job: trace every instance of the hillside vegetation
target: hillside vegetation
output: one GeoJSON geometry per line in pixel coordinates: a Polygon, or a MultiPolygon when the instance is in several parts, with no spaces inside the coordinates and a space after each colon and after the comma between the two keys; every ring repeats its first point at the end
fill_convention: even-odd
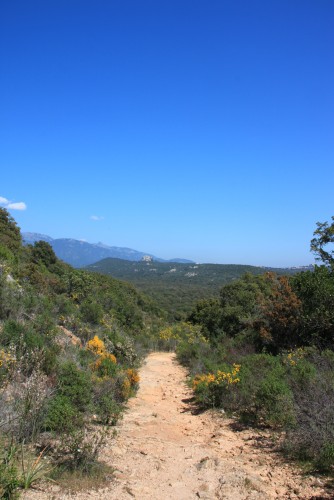
{"type": "Polygon", "coordinates": [[[40,241],[23,247],[20,231],[14,220],[5,209],[0,209],[0,498],[15,498],[20,488],[28,488],[43,475],[60,481],[87,478],[101,482],[109,473],[98,460],[100,450],[110,430],[120,417],[126,401],[135,392],[139,382],[138,369],[141,356],[150,348],[175,349],[179,360],[189,369],[190,381],[197,403],[204,408],[217,407],[239,419],[241,425],[266,427],[274,430],[280,439],[281,449],[290,457],[307,462],[313,470],[332,472],[334,463],[334,254],[327,247],[334,242],[334,224],[319,224],[311,243],[312,249],[323,263],[312,270],[289,276],[246,266],[232,266],[131,262],[106,259],[91,269],[120,276],[124,281],[130,275],[159,302],[137,291],[134,285],[97,272],[74,269],[58,259],[49,243],[40,241]],[[162,305],[168,307],[169,324],[162,305]]]}
{"type": "Polygon", "coordinates": [[[164,315],[154,302],[140,293],[130,284],[121,282],[109,277],[75,269],[57,259],[52,248],[47,242],[41,241],[29,246],[22,246],[20,230],[8,212],[1,208],[0,213],[0,498],[14,498],[18,488],[27,488],[43,474],[58,476],[65,473],[87,475],[103,473],[97,459],[100,448],[110,427],[116,423],[128,398],[133,394],[139,381],[137,371],[139,358],[164,321],[164,315]]]}
{"type": "Polygon", "coordinates": [[[203,300],[196,304],[185,323],[177,323],[162,330],[159,335],[166,344],[175,347],[179,360],[189,368],[192,386],[198,403],[204,408],[221,407],[226,414],[237,416],[242,425],[268,427],[276,431],[281,438],[281,449],[290,457],[306,461],[313,470],[333,472],[334,460],[334,254],[324,248],[334,242],[334,217],[332,224],[319,224],[311,247],[325,264],[316,267],[312,270],[288,277],[269,272],[259,276],[247,274],[240,279],[223,286],[216,297],[203,300]]]}
{"type": "MultiPolygon", "coordinates": [[[[90,270],[105,274],[132,283],[146,294],[158,301],[162,308],[168,311],[172,319],[184,319],[191,310],[196,301],[216,295],[223,285],[239,278],[246,273],[257,275],[263,274],[266,270],[262,267],[243,265],[235,265],[180,263],[163,263],[154,261],[148,262],[132,262],[120,259],[108,258],[86,267],[90,270]]],[[[277,274],[288,274],[296,271],[284,269],[276,269],[277,274]]]]}

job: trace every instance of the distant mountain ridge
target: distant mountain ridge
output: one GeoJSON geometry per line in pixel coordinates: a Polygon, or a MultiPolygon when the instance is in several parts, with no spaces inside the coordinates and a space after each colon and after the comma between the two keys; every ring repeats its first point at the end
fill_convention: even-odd
{"type": "Polygon", "coordinates": [[[89,265],[106,258],[115,258],[130,261],[140,261],[146,256],[151,257],[154,261],[161,262],[193,263],[193,261],[180,258],[165,260],[150,254],[125,247],[108,246],[100,242],[95,244],[84,241],[68,238],[59,238],[55,239],[47,235],[29,232],[23,232],[22,237],[25,244],[33,244],[40,240],[48,242],[53,248],[58,258],[71,265],[78,268],[89,265]]]}

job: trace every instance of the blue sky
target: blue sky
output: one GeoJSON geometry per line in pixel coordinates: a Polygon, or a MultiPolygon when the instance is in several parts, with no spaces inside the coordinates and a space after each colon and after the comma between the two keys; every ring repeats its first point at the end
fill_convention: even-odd
{"type": "Polygon", "coordinates": [[[0,36],[1,63],[0,96],[1,101],[0,204],[9,208],[22,230],[134,248],[165,258],[182,257],[201,262],[236,263],[279,266],[302,265],[314,262],[308,246],[317,221],[327,221],[333,215],[334,155],[334,29],[334,2],[330,0],[89,0],[7,0],[1,5],[0,36]]]}

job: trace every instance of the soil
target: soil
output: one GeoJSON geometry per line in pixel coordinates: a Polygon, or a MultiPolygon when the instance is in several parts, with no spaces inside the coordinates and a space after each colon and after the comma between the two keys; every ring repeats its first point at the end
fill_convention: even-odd
{"type": "Polygon", "coordinates": [[[235,420],[226,418],[223,412],[208,411],[200,413],[194,404],[192,392],[186,385],[186,370],[178,364],[173,353],[151,353],[140,371],[140,387],[136,397],[129,401],[128,408],[118,428],[117,436],[108,442],[101,455],[101,459],[114,468],[114,473],[108,485],[96,490],[69,493],[62,491],[58,485],[46,486],[42,491],[30,490],[23,495],[24,500],[62,500],[75,498],[79,500],[93,499],[110,500],[157,500],[226,499],[230,500],[257,499],[325,499],[334,497],[325,488],[325,479],[303,475],[300,469],[285,462],[275,450],[275,445],[267,432],[240,428],[235,420]]]}

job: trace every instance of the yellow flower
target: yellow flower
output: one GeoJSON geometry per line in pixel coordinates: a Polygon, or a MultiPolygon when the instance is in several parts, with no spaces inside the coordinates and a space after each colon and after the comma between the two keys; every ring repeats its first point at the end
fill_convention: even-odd
{"type": "Polygon", "coordinates": [[[127,376],[130,382],[131,386],[133,386],[137,384],[139,382],[140,378],[138,373],[135,369],[131,369],[131,368],[126,370],[127,376]]]}
{"type": "Polygon", "coordinates": [[[106,351],[105,345],[103,341],[96,335],[95,334],[94,338],[88,341],[87,344],[86,349],[92,351],[94,354],[102,356],[106,351]]]}

